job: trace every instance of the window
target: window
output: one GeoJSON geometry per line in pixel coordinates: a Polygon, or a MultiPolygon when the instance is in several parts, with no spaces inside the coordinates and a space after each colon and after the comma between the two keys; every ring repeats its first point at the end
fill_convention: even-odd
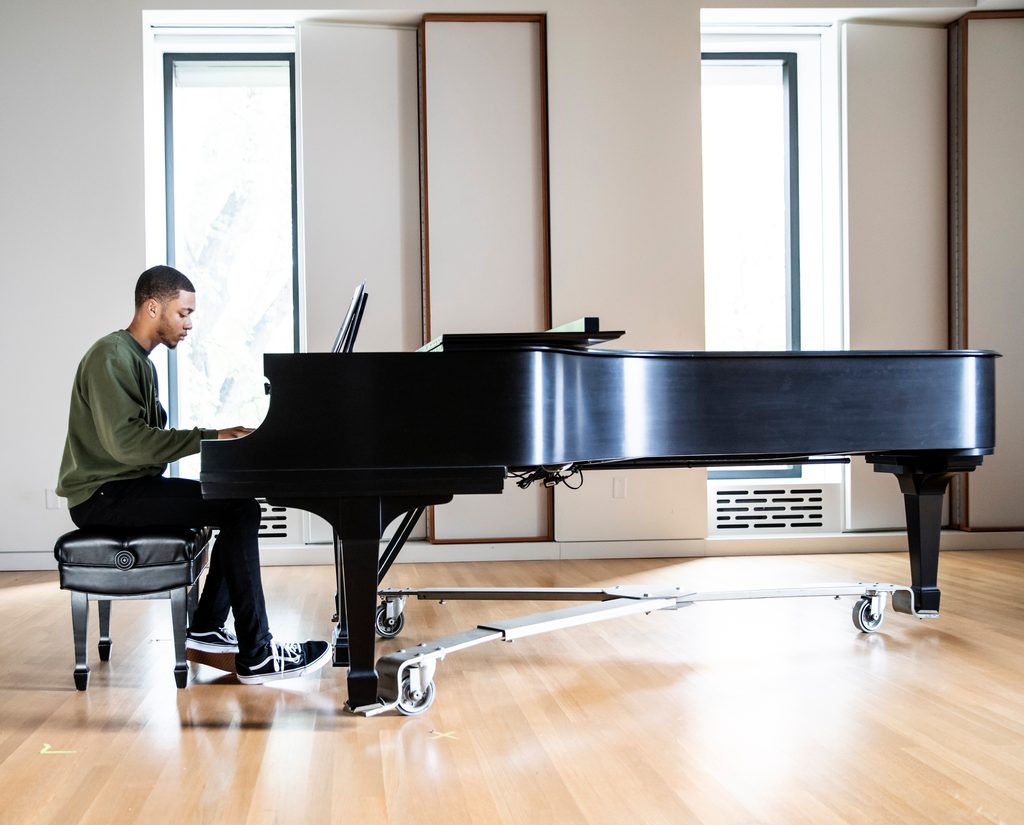
{"type": "Polygon", "coordinates": [[[708,349],[832,350],[843,346],[843,294],[842,287],[838,64],[836,34],[830,27],[804,27],[800,30],[763,27],[756,31],[716,27],[702,36],[702,111],[704,135],[705,282],[709,297],[706,317],[708,349]],[[734,287],[746,283],[750,291],[734,287]]]}
{"type": "MultiPolygon", "coordinates": [[[[216,54],[165,53],[163,61],[167,262],[184,272],[197,287],[197,321],[188,341],[169,355],[166,378],[168,411],[171,427],[257,425],[265,415],[268,404],[261,379],[263,352],[294,352],[299,345],[294,57],[291,53],[216,54]]],[[[198,476],[199,456],[184,458],[172,472],[193,477],[198,476]]]]}
{"type": "Polygon", "coordinates": [[[713,350],[800,350],[799,269],[799,181],[796,70],[796,53],[725,53],[704,53],[702,69],[702,114],[704,209],[706,349],[713,350]]]}

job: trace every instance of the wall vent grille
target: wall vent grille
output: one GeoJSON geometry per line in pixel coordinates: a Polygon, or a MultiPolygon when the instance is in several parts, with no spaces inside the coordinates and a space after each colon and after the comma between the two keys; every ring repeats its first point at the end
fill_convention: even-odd
{"type": "Polygon", "coordinates": [[[752,483],[732,482],[709,488],[709,534],[730,535],[768,534],[780,532],[836,532],[840,530],[839,518],[840,484],[766,484],[761,481],[752,483]]]}
{"type": "Polygon", "coordinates": [[[299,530],[300,521],[296,512],[284,507],[268,504],[265,499],[259,498],[257,500],[261,509],[261,520],[259,534],[259,540],[261,544],[270,544],[291,543],[300,541],[299,530]]]}

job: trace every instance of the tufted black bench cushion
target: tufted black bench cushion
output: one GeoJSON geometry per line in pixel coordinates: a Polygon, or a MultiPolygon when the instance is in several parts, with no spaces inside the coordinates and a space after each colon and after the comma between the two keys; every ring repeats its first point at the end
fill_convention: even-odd
{"type": "Polygon", "coordinates": [[[58,562],[61,589],[97,594],[128,595],[164,592],[176,588],[192,585],[206,565],[210,528],[158,528],[145,529],[89,528],[72,531],[56,541],[54,553],[58,562]]]}
{"type": "Polygon", "coordinates": [[[197,602],[199,577],[206,566],[211,530],[207,528],[150,527],[146,528],[85,528],[66,533],[57,540],[53,551],[58,564],[61,588],[71,591],[73,633],[75,650],[75,683],[79,690],[87,689],[89,674],[86,655],[89,600],[98,602],[100,639],[98,644],[100,659],[107,662],[110,652],[110,601],[124,599],[170,599],[175,653],[175,682],[180,689],[187,685],[186,631],[197,602]]]}

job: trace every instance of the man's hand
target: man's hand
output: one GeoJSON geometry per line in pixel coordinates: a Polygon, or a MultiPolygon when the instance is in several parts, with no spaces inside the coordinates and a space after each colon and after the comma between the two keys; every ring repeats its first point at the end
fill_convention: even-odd
{"type": "Polygon", "coordinates": [[[238,426],[225,429],[221,429],[217,431],[217,439],[231,439],[243,437],[253,432],[254,429],[241,426],[238,426]]]}

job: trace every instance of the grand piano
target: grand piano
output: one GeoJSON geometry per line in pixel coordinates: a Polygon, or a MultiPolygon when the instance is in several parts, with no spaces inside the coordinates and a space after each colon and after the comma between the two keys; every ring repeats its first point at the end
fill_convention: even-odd
{"type": "MultiPolygon", "coordinates": [[[[247,438],[201,443],[201,484],[206,497],[263,497],[275,505],[298,508],[321,516],[334,527],[338,594],[333,663],[348,667],[348,708],[367,712],[394,705],[404,696],[403,712],[416,712],[433,688],[406,652],[380,661],[388,684],[379,684],[374,631],[381,628],[377,591],[423,508],[448,502],[456,495],[501,494],[508,475],[551,485],[575,472],[608,469],[805,463],[861,455],[879,472],[893,473],[905,500],[911,586],[865,589],[868,608],[877,613],[880,594],[890,592],[895,610],[923,617],[939,614],[938,557],[945,491],[953,475],[974,470],[994,448],[995,353],[987,351],[647,352],[591,348],[617,335],[585,330],[528,334],[446,336],[421,352],[265,354],[264,367],[271,399],[265,421],[247,438]],[[383,555],[379,547],[386,527],[402,519],[383,555]]],[[[461,637],[432,648],[439,656],[468,642],[461,637]]],[[[574,617],[550,614],[549,626],[574,617]]],[[[663,599],[655,607],[687,603],[663,599]]]]}

